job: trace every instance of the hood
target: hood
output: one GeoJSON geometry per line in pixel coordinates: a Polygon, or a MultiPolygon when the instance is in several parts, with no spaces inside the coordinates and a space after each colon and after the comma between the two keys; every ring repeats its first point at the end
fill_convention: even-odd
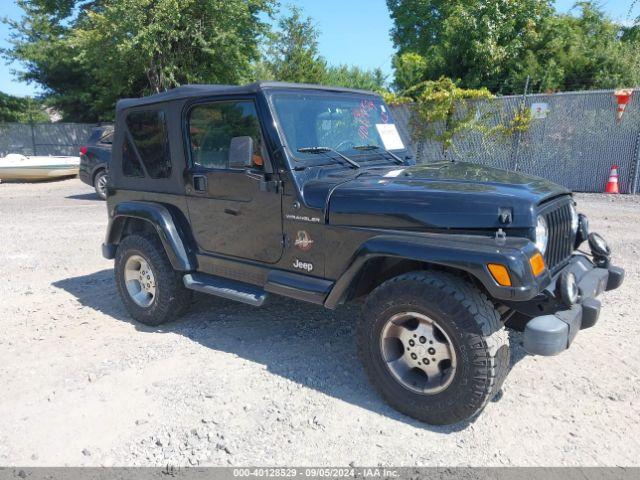
{"type": "Polygon", "coordinates": [[[425,165],[372,168],[351,179],[331,177],[313,180],[305,184],[304,191],[305,201],[312,207],[325,209],[328,204],[329,224],[336,225],[404,229],[481,229],[506,227],[500,222],[499,213],[506,209],[511,212],[512,222],[507,228],[529,228],[535,225],[536,206],[545,200],[570,193],[567,189],[542,178],[468,163],[439,162],[425,165]]]}

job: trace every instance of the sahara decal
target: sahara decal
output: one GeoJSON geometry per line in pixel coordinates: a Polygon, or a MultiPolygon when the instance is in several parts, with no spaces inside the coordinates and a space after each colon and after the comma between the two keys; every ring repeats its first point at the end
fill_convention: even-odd
{"type": "Polygon", "coordinates": [[[315,242],[307,232],[303,230],[299,230],[297,234],[294,244],[297,248],[305,252],[310,250],[315,242]]]}

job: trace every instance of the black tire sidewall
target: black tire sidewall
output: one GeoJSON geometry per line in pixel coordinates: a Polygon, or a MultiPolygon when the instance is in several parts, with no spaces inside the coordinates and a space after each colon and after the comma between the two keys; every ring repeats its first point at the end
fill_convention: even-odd
{"type": "Polygon", "coordinates": [[[488,393],[488,368],[482,357],[488,348],[480,327],[474,320],[473,315],[458,302],[424,286],[408,284],[407,288],[391,288],[394,296],[386,298],[385,292],[380,292],[364,309],[359,332],[360,355],[369,378],[382,395],[393,407],[410,416],[432,424],[451,424],[473,417],[486,404],[488,393]],[[413,391],[402,385],[392,374],[384,360],[380,344],[382,331],[387,321],[395,315],[404,312],[416,312],[427,316],[434,320],[450,339],[456,355],[456,370],[450,385],[443,391],[433,394],[421,394],[413,391]]]}
{"type": "Polygon", "coordinates": [[[190,297],[190,292],[177,282],[176,274],[173,270],[159,241],[142,236],[132,235],[125,238],[118,247],[115,260],[115,273],[118,290],[128,312],[137,320],[147,325],[157,326],[180,315],[190,297]],[[131,297],[126,287],[124,275],[124,271],[127,260],[133,255],[139,255],[147,261],[153,273],[156,285],[156,294],[151,305],[147,307],[141,307],[131,297]]]}

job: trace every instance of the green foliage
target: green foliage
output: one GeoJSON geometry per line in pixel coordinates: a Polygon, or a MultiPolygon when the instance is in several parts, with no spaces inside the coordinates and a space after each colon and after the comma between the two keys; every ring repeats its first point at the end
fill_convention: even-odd
{"type": "Polygon", "coordinates": [[[485,131],[489,129],[484,123],[488,117],[484,115],[479,115],[476,107],[479,102],[491,100],[495,97],[485,88],[477,89],[466,89],[458,87],[451,79],[443,77],[436,81],[425,81],[404,92],[415,97],[415,109],[411,124],[414,137],[419,138],[430,138],[442,143],[444,152],[453,146],[455,138],[463,132],[472,130],[485,131]]]}
{"type": "Polygon", "coordinates": [[[275,6],[275,0],[98,0],[92,1],[54,0],[18,0],[25,13],[19,21],[7,21],[13,33],[11,48],[3,52],[6,59],[22,61],[27,68],[17,76],[22,80],[36,82],[43,86],[49,103],[63,112],[65,119],[80,121],[92,121],[112,118],[116,100],[123,97],[136,96],[162,91],[186,83],[240,83],[248,80],[251,63],[259,58],[259,41],[269,30],[269,25],[263,20],[264,14],[271,15],[275,6]]]}
{"type": "Polygon", "coordinates": [[[400,91],[404,90],[418,84],[424,80],[427,74],[427,62],[425,58],[419,54],[412,52],[407,52],[394,56],[392,64],[395,71],[395,76],[394,87],[400,91]]]}
{"type": "Polygon", "coordinates": [[[377,91],[383,89],[385,84],[385,77],[380,69],[368,70],[363,69],[356,66],[341,65],[337,66],[328,66],[320,83],[325,85],[377,91]]]}
{"type": "Polygon", "coordinates": [[[262,80],[273,80],[303,83],[310,83],[370,90],[378,90],[384,88],[385,78],[380,69],[367,70],[354,66],[342,65],[332,66],[319,54],[318,45],[319,30],[310,17],[304,17],[302,11],[296,7],[290,7],[289,15],[280,19],[278,23],[280,29],[271,35],[265,58],[253,65],[255,79],[262,80]]]}
{"type": "Polygon", "coordinates": [[[0,122],[38,123],[42,123],[49,122],[49,117],[43,108],[42,104],[30,98],[26,98],[16,97],[0,92],[0,122]]]}
{"type": "Polygon", "coordinates": [[[317,41],[319,33],[311,18],[303,18],[301,10],[296,7],[290,7],[290,15],[279,20],[279,30],[273,34],[265,65],[273,78],[278,80],[301,83],[320,83],[325,75],[326,62],[319,54],[317,41]]]}
{"type": "Polygon", "coordinates": [[[640,81],[640,45],[636,27],[623,27],[609,20],[594,2],[578,2],[578,16],[555,13],[549,0],[387,0],[394,23],[392,37],[399,53],[394,62],[396,73],[395,89],[403,90],[417,83],[416,76],[421,80],[434,80],[443,76],[458,79],[461,87],[472,88],[486,87],[494,93],[507,94],[522,93],[527,77],[531,78],[530,91],[546,91],[606,88],[637,85],[640,81]]]}
{"type": "Polygon", "coordinates": [[[455,142],[461,135],[471,132],[478,132],[485,138],[492,138],[496,140],[505,140],[529,130],[531,122],[531,111],[523,104],[509,119],[494,103],[495,96],[486,88],[474,89],[462,88],[449,78],[442,77],[436,81],[424,81],[406,90],[400,95],[389,93],[382,95],[389,104],[406,103],[413,103],[413,114],[411,118],[412,136],[417,139],[427,138],[441,143],[444,153],[455,146],[455,142]]]}
{"type": "Polygon", "coordinates": [[[140,96],[163,91],[187,83],[209,83],[238,84],[257,79],[315,83],[369,89],[382,89],[386,79],[379,70],[370,71],[344,65],[330,67],[318,51],[318,31],[311,19],[304,17],[299,9],[292,7],[289,15],[280,19],[277,31],[273,32],[267,20],[274,16],[277,0],[19,0],[18,4],[24,11],[24,16],[16,21],[5,19],[12,33],[10,48],[0,51],[6,60],[20,62],[25,69],[15,73],[20,80],[37,83],[43,87],[47,103],[62,112],[64,120],[88,122],[113,119],[115,103],[119,98],[140,96]]]}

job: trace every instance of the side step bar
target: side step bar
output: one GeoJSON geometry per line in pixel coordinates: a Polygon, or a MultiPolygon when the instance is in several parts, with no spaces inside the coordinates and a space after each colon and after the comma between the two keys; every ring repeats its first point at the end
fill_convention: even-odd
{"type": "Polygon", "coordinates": [[[268,297],[267,292],[260,288],[249,284],[200,273],[192,273],[184,275],[183,280],[185,287],[189,289],[248,304],[257,307],[262,306],[268,297]]]}

